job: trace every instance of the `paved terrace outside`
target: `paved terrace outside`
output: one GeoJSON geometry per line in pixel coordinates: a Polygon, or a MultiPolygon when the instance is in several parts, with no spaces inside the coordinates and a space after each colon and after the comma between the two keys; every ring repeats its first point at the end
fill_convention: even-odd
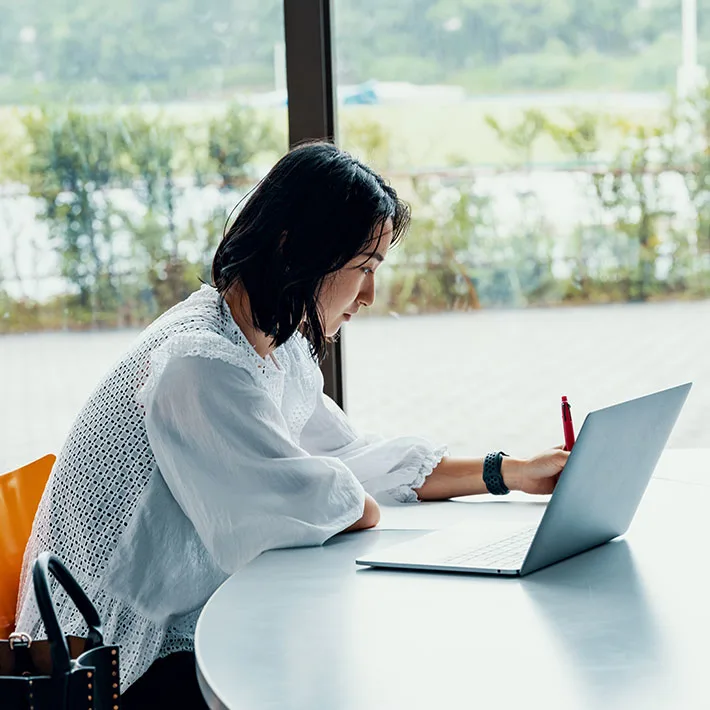
{"type": "MultiPolygon", "coordinates": [[[[668,444],[675,448],[710,447],[710,301],[682,303],[635,304],[520,310],[499,310],[406,317],[360,317],[345,327],[348,411],[358,428],[387,435],[422,434],[447,445],[455,455],[480,455],[497,447],[522,457],[563,442],[559,408],[560,394],[569,395],[577,429],[588,411],[693,379],[695,384],[668,444]]],[[[50,451],[58,451],[75,414],[100,377],[135,337],[135,330],[103,333],[62,333],[0,336],[0,471],[6,471],[50,451]]]]}

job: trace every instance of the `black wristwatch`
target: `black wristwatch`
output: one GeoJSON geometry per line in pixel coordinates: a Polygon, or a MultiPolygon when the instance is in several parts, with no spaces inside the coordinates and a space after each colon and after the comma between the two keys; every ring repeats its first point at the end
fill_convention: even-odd
{"type": "Polygon", "coordinates": [[[504,495],[510,492],[503,479],[501,472],[502,458],[507,455],[505,452],[499,451],[486,454],[484,459],[483,472],[483,480],[489,492],[494,495],[504,495]]]}

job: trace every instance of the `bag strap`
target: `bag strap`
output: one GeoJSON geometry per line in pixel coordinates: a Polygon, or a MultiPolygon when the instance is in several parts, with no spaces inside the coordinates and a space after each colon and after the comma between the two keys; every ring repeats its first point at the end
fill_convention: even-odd
{"type": "Polygon", "coordinates": [[[50,573],[73,601],[89,628],[85,649],[89,650],[103,645],[103,631],[100,617],[94,606],[78,583],[58,557],[48,552],[42,552],[34,562],[32,575],[34,590],[38,607],[48,637],[53,667],[53,674],[70,672],[71,659],[67,641],[58,621],[49,586],[48,577],[50,573]]]}

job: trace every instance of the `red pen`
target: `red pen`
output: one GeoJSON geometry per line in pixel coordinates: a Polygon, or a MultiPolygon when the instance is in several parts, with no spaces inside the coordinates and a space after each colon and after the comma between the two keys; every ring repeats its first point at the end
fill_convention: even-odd
{"type": "Polygon", "coordinates": [[[561,404],[563,428],[565,442],[564,451],[571,451],[575,442],[575,436],[571,413],[571,407],[566,396],[562,396],[561,404]]]}

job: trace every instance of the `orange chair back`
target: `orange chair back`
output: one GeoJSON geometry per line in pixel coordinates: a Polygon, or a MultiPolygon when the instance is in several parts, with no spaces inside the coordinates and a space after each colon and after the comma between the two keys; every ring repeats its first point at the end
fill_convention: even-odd
{"type": "Polygon", "coordinates": [[[50,454],[16,470],[0,476],[0,638],[6,638],[14,629],[16,608],[24,550],[27,544],[38,505],[56,457],[50,454]]]}

